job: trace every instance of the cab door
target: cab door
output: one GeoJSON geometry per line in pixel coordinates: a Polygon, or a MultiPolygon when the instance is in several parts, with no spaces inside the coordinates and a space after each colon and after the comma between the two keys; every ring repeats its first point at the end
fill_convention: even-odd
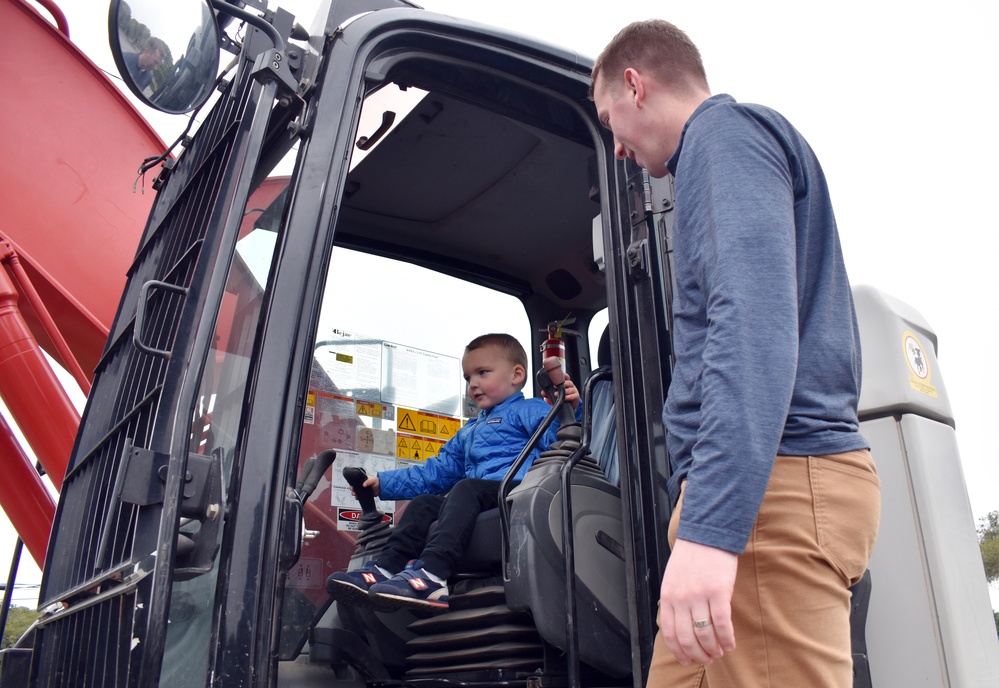
{"type": "MultiPolygon", "coordinates": [[[[337,309],[366,298],[362,281],[330,290],[331,278],[350,251],[401,261],[515,297],[532,324],[559,321],[571,312],[577,320],[573,344],[581,353],[597,350],[585,328],[597,313],[607,308],[614,374],[627,532],[626,546],[635,685],[642,683],[651,656],[656,592],[665,557],[662,543],[668,511],[664,488],[665,457],[660,416],[669,367],[665,203],[648,205],[638,171],[614,159],[611,139],[600,129],[588,94],[589,64],[571,52],[419,10],[398,9],[370,13],[337,30],[327,44],[316,88],[301,121],[300,148],[277,233],[276,255],[242,432],[240,506],[231,514],[226,533],[227,584],[218,588],[217,638],[225,641],[213,657],[216,674],[238,685],[255,685],[274,672],[273,654],[286,646],[280,609],[289,589],[287,569],[302,554],[295,523],[302,515],[288,496],[306,452],[302,439],[317,348],[327,324],[341,322],[337,309]],[[603,267],[595,258],[602,246],[603,267]]],[[[462,329],[464,314],[482,307],[475,297],[456,291],[451,302],[426,311],[422,327],[462,329]]],[[[411,286],[400,281],[397,301],[367,304],[388,318],[400,317],[411,286]]],[[[595,364],[588,354],[574,356],[570,374],[581,380],[595,364]]],[[[535,352],[546,335],[533,330],[529,344],[535,352]]],[[[390,282],[398,276],[387,270],[369,279],[390,282]]]]}

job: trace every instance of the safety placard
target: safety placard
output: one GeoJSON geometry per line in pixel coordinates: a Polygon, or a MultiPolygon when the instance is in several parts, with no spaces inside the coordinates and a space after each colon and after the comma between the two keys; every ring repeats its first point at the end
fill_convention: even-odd
{"type": "Polygon", "coordinates": [[[374,402],[362,400],[356,400],[356,413],[359,415],[390,420],[394,417],[393,409],[390,405],[374,402]]]}
{"type": "Polygon", "coordinates": [[[423,461],[439,454],[441,447],[457,433],[461,426],[461,419],[398,406],[397,411],[396,457],[400,459],[423,461]]]}
{"type": "Polygon", "coordinates": [[[456,434],[461,425],[460,419],[428,412],[400,407],[397,410],[397,431],[448,441],[456,434]]]}
{"type": "Polygon", "coordinates": [[[442,416],[438,416],[438,428],[437,437],[442,440],[446,441],[455,436],[461,426],[461,422],[460,419],[442,416]]]}
{"type": "Polygon", "coordinates": [[[395,343],[384,341],[382,347],[381,372],[381,401],[389,403],[424,408],[441,413],[458,413],[462,387],[459,359],[395,343]]]}
{"type": "Polygon", "coordinates": [[[397,410],[397,422],[396,427],[399,432],[414,433],[418,432],[419,412],[414,410],[399,407],[397,410]]]}
{"type": "Polygon", "coordinates": [[[396,458],[414,461],[424,461],[439,454],[440,449],[446,442],[435,438],[430,438],[407,434],[399,432],[396,436],[396,458]]]}

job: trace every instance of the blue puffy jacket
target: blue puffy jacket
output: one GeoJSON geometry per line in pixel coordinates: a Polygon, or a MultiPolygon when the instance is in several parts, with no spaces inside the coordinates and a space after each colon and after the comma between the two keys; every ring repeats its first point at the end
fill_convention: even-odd
{"type": "MultiPolygon", "coordinates": [[[[517,392],[487,411],[481,411],[476,419],[470,421],[456,433],[454,437],[443,445],[438,455],[430,458],[426,462],[405,468],[379,472],[379,497],[384,500],[410,499],[421,494],[444,494],[462,478],[477,478],[500,481],[551,408],[544,400],[536,398],[526,399],[521,392],[517,392]]],[[[516,480],[521,480],[534,460],[555,441],[555,434],[559,424],[557,417],[517,475],[516,480]]]]}

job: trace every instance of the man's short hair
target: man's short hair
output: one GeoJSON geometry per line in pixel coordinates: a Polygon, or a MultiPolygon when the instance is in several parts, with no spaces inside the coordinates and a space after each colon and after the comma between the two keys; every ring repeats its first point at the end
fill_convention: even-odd
{"type": "Polygon", "coordinates": [[[161,39],[157,37],[150,37],[146,42],[144,46],[144,51],[158,51],[162,58],[166,58],[169,52],[169,50],[165,42],[161,39]]]}
{"type": "MultiPolygon", "coordinates": [[[[615,89],[615,80],[629,66],[648,72],[664,84],[683,93],[688,93],[696,87],[708,89],[706,74],[699,51],[686,33],[667,21],[656,19],[651,19],[632,23],[620,31],[604,49],[596,61],[592,70],[593,84],[603,72],[609,75],[606,84],[615,89]]],[[[593,98],[593,87],[591,83],[589,98],[593,98]]]]}
{"type": "Polygon", "coordinates": [[[465,348],[465,353],[487,346],[492,346],[501,350],[509,361],[516,365],[520,365],[525,369],[525,373],[529,370],[528,359],[526,352],[518,340],[509,334],[501,333],[489,333],[475,338],[465,348]]]}

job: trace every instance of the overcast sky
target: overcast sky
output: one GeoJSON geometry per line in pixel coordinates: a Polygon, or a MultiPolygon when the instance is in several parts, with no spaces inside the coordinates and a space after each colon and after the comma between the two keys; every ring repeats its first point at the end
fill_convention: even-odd
{"type": "MultiPolygon", "coordinates": [[[[587,2],[424,0],[424,8],[505,27],[595,56],[618,29],[633,20],[659,16],[682,27],[701,49],[712,90],[779,109],[807,137],[823,163],[834,200],[848,269],[854,284],[869,284],[908,303],[923,315],[939,337],[939,369],[953,405],[963,469],[975,519],[999,507],[999,467],[992,430],[999,422],[999,403],[992,346],[999,343],[995,260],[999,252],[999,221],[992,199],[999,198],[999,135],[995,124],[999,101],[999,4],[991,0],[955,0],[945,3],[916,0],[841,0],[816,4],[792,0],[655,2],[626,0],[587,2]]],[[[90,2],[62,0],[73,39],[103,70],[115,73],[106,38],[106,15],[90,2]]],[[[184,128],[180,119],[143,111],[167,140],[184,128]]],[[[318,0],[294,0],[280,3],[309,27],[318,0]]],[[[10,551],[7,541],[1,541],[0,552],[10,551]]]]}

